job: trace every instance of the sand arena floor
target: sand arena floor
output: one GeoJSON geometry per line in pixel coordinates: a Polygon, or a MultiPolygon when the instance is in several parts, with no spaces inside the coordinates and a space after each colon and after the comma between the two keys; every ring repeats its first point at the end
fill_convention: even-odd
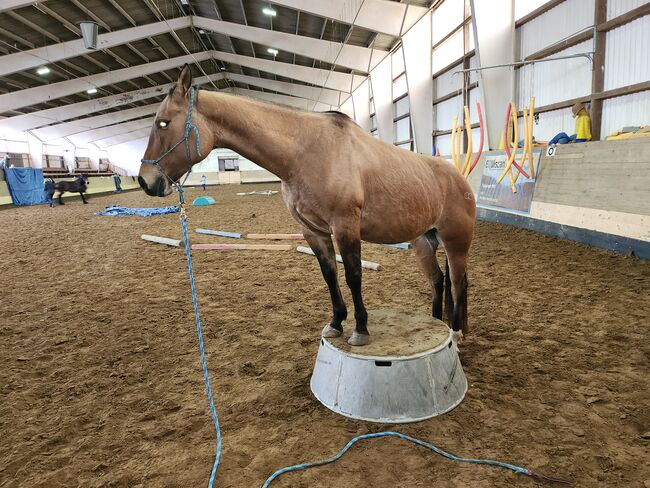
{"type": "MultiPolygon", "coordinates": [[[[133,192],[115,196],[91,197],[89,206],[75,200],[53,210],[44,206],[0,211],[0,487],[205,487],[214,456],[213,432],[203,388],[183,251],[139,240],[142,233],[181,238],[177,215],[157,217],[97,217],[93,213],[106,205],[159,206],[175,203],[133,192]]],[[[650,441],[641,437],[650,430],[650,263],[500,225],[479,223],[470,262],[470,336],[462,348],[462,361],[470,386],[464,402],[448,415],[420,423],[397,428],[460,455],[500,459],[571,480],[581,487],[646,487],[650,485],[650,441]]],[[[330,301],[315,258],[292,252],[196,252],[195,266],[210,369],[224,436],[223,456],[216,487],[259,487],[271,472],[289,464],[331,456],[354,435],[388,428],[342,418],[323,408],[310,393],[309,382],[320,330],[329,317],[330,301]]],[[[534,487],[536,481],[495,468],[455,463],[395,439],[360,443],[338,464],[281,477],[272,487],[534,487]]],[[[190,226],[245,232],[300,232],[277,195],[240,197],[234,193],[254,187],[226,186],[207,190],[219,204],[189,209],[190,226]]],[[[364,271],[364,290],[367,307],[430,310],[430,293],[411,252],[364,243],[364,258],[382,263],[384,272],[364,271]]],[[[194,243],[228,241],[193,234],[194,243]]]]}

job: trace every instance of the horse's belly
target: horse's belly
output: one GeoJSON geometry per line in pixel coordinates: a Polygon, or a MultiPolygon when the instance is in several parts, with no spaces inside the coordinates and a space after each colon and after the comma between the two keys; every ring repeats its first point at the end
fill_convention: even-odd
{"type": "Polygon", "coordinates": [[[365,207],[361,220],[361,239],[369,242],[390,244],[410,241],[420,236],[435,226],[436,217],[428,210],[417,209],[401,206],[390,208],[381,208],[365,207]]]}

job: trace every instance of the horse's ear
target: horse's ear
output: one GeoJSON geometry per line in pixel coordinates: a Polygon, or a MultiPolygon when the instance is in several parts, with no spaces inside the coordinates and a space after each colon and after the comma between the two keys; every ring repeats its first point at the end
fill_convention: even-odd
{"type": "Polygon", "coordinates": [[[179,94],[183,96],[185,95],[192,85],[192,76],[191,69],[189,64],[185,64],[182,69],[178,79],[176,88],[177,88],[179,94]]]}

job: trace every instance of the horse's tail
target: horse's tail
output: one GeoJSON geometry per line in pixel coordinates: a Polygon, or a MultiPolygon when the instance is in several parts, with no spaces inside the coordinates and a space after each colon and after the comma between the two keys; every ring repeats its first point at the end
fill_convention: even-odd
{"type": "Polygon", "coordinates": [[[448,257],[445,254],[445,262],[444,285],[445,313],[450,325],[451,324],[453,313],[454,305],[451,288],[450,270],[449,267],[448,257]]]}

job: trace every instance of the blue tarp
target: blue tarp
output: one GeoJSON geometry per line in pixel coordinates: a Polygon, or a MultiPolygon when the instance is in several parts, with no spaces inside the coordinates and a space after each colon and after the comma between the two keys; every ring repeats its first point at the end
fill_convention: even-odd
{"type": "Polygon", "coordinates": [[[180,206],[172,206],[156,208],[132,208],[115,205],[107,206],[103,211],[95,213],[96,215],[107,216],[116,216],[137,215],[146,217],[156,215],[161,215],[180,212],[180,206]]]}
{"type": "Polygon", "coordinates": [[[44,179],[42,169],[32,168],[11,168],[3,167],[6,181],[12,200],[13,204],[19,206],[48,203],[44,191],[44,179]]]}

